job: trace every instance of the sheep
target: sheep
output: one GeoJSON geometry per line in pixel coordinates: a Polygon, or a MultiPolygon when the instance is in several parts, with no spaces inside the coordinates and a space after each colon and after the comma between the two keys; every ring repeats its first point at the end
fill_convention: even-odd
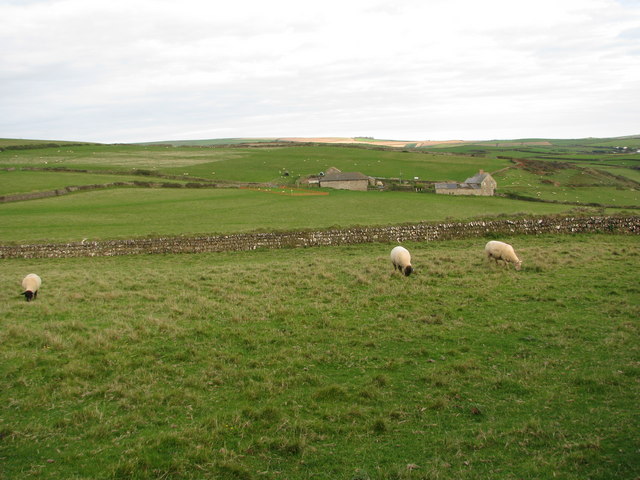
{"type": "Polygon", "coordinates": [[[409,276],[412,273],[413,269],[411,265],[411,257],[409,251],[405,248],[401,246],[395,246],[391,251],[390,258],[393,265],[395,271],[396,268],[402,272],[405,276],[409,276]]]}
{"type": "Polygon", "coordinates": [[[24,295],[27,302],[28,302],[37,297],[37,294],[42,282],[41,278],[35,273],[31,273],[24,277],[22,281],[22,285],[24,292],[20,295],[24,295]]]}
{"type": "Polygon", "coordinates": [[[509,244],[499,241],[489,241],[485,247],[485,252],[489,260],[494,259],[497,265],[498,260],[503,260],[507,266],[509,263],[513,263],[516,271],[521,269],[522,261],[517,256],[512,246],[509,244]]]}

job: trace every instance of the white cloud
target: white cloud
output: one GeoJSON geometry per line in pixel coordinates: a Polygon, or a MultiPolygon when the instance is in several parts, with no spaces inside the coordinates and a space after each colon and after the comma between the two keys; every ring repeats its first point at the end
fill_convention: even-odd
{"type": "Polygon", "coordinates": [[[344,1],[328,0],[321,2],[235,0],[223,8],[205,0],[93,0],[51,0],[20,2],[0,0],[0,18],[5,19],[0,39],[0,136],[107,141],[126,141],[235,136],[372,135],[389,138],[508,138],[516,136],[589,136],[639,133],[631,120],[640,109],[639,4],[609,0],[541,0],[534,2],[451,0],[344,1]]]}

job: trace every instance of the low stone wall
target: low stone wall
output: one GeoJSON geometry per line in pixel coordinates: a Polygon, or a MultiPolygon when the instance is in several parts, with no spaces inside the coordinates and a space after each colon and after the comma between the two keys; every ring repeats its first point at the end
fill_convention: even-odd
{"type": "Polygon", "coordinates": [[[640,234],[640,216],[609,216],[577,217],[540,217],[512,220],[489,220],[432,224],[426,223],[406,225],[375,227],[357,227],[341,229],[271,233],[262,233],[185,237],[166,237],[57,244],[0,245],[0,258],[47,258],[107,256],[146,254],[196,253],[245,250],[323,246],[333,246],[366,243],[399,243],[411,241],[434,241],[498,235],[502,236],[523,235],[595,233],[640,234]]]}
{"type": "MultiPolygon", "coordinates": [[[[16,202],[46,198],[65,195],[76,192],[81,191],[97,190],[121,187],[156,188],[186,188],[190,189],[203,188],[246,188],[269,187],[269,184],[250,182],[231,182],[217,183],[211,182],[205,183],[196,181],[185,183],[136,180],[137,181],[125,181],[100,184],[96,184],[73,186],[69,186],[53,190],[4,195],[0,196],[0,203],[16,202]]],[[[180,180],[184,182],[184,177],[180,180]]]]}
{"type": "Polygon", "coordinates": [[[128,186],[136,186],[135,182],[112,182],[114,183],[73,186],[69,186],[54,190],[4,195],[0,196],[0,203],[14,202],[32,200],[60,196],[79,191],[83,191],[103,189],[128,186]]]}

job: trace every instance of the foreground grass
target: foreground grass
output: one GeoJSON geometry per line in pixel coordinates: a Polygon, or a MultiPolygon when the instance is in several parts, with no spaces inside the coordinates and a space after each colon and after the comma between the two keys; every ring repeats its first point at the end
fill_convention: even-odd
{"type": "Polygon", "coordinates": [[[640,247],[636,236],[575,236],[510,238],[525,262],[521,273],[486,265],[482,256],[483,239],[410,245],[417,273],[407,278],[392,273],[386,245],[173,256],[144,256],[84,259],[2,260],[0,283],[0,478],[101,479],[282,479],[496,479],[545,478],[584,479],[635,478],[640,472],[637,407],[640,367],[638,335],[640,247]],[[39,298],[28,304],[18,296],[20,277],[35,270],[45,281],[39,298]]]}

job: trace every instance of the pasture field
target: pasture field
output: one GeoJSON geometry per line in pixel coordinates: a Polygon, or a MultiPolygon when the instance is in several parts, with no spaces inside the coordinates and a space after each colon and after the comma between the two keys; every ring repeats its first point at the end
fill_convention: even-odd
{"type": "Polygon", "coordinates": [[[56,146],[65,146],[81,144],[88,145],[91,143],[83,142],[57,141],[58,140],[50,141],[46,140],[24,139],[16,139],[0,138],[0,149],[18,149],[26,147],[31,148],[36,148],[55,145],[56,146]]]}
{"type": "Polygon", "coordinates": [[[96,240],[150,236],[239,233],[262,231],[274,231],[407,223],[515,215],[550,214],[568,212],[572,206],[519,201],[495,197],[465,197],[397,192],[360,192],[329,190],[326,196],[275,195],[268,192],[239,189],[145,189],[128,188],[86,192],[44,199],[0,204],[0,243],[29,243],[79,241],[83,239],[96,240]]]}
{"type": "MultiPolygon", "coordinates": [[[[102,185],[117,182],[140,182],[149,181],[150,179],[137,175],[119,175],[70,172],[42,171],[28,171],[20,170],[12,171],[0,170],[0,195],[5,195],[46,191],[72,186],[79,186],[97,184],[102,185]]],[[[175,182],[175,180],[161,180],[154,177],[154,181],[175,182]]],[[[185,183],[181,179],[177,183],[185,183]]]]}
{"type": "Polygon", "coordinates": [[[0,205],[0,214],[5,221],[0,241],[21,241],[21,226],[39,225],[27,230],[25,240],[73,240],[63,225],[67,218],[82,230],[82,238],[121,238],[125,236],[215,233],[360,225],[470,218],[479,216],[560,213],[578,206],[595,206],[605,213],[617,208],[640,209],[638,170],[640,163],[640,154],[622,153],[612,145],[625,143],[633,147],[636,138],[600,139],[538,142],[523,140],[519,148],[514,147],[518,142],[470,144],[427,152],[317,145],[250,147],[246,145],[226,146],[186,146],[179,142],[177,146],[157,145],[119,145],[61,144],[36,148],[27,143],[24,148],[0,150],[0,194],[50,190],[72,185],[103,183],[116,180],[168,181],[161,176],[171,176],[170,182],[198,184],[202,179],[219,183],[247,182],[293,187],[297,179],[324,171],[333,166],[345,171],[359,171],[376,177],[400,179],[407,190],[400,194],[380,196],[378,192],[368,192],[366,196],[331,192],[322,200],[287,200],[223,192],[150,192],[143,190],[103,193],[83,192],[71,200],[50,199],[37,204],[0,205]],[[414,178],[431,181],[461,181],[480,170],[492,172],[498,183],[498,194],[515,194],[510,201],[476,199],[450,200],[417,194],[411,186],[431,192],[433,188],[414,183],[414,178]],[[567,205],[533,204],[515,198],[560,203],[567,205]],[[23,171],[25,167],[57,169],[53,172],[23,171]],[[83,174],[64,170],[86,170],[83,174]]]}
{"type": "MultiPolygon", "coordinates": [[[[601,171],[607,172],[617,176],[622,176],[626,178],[630,179],[640,184],[640,169],[636,168],[629,168],[622,166],[617,166],[597,165],[594,167],[601,171]]],[[[577,164],[583,166],[587,166],[591,167],[592,165],[577,164]]]]}
{"type": "MultiPolygon", "coordinates": [[[[190,182],[197,185],[200,179],[219,182],[258,182],[292,188],[297,177],[324,171],[333,165],[345,171],[356,170],[380,177],[404,179],[408,192],[346,192],[327,189],[328,195],[311,197],[276,195],[230,189],[159,189],[133,188],[78,192],[67,196],[0,205],[0,241],[5,243],[92,240],[160,235],[208,234],[393,224],[426,221],[460,220],[501,215],[526,215],[566,213],[578,206],[594,204],[598,212],[612,213],[621,208],[639,208],[637,162],[632,155],[601,155],[599,165],[612,159],[608,167],[599,169],[590,163],[554,162],[528,157],[544,147],[522,147],[522,157],[510,156],[513,150],[476,145],[460,146],[466,153],[423,153],[337,146],[219,147],[148,145],[98,145],[62,144],[41,148],[6,149],[0,152],[0,194],[46,191],[67,186],[132,180],[149,181],[190,182]],[[411,185],[415,176],[423,180],[463,180],[481,169],[493,171],[498,184],[498,193],[515,194],[522,198],[573,203],[568,205],[532,202],[502,198],[451,197],[414,192],[411,185]],[[27,171],[22,168],[46,168],[54,171],[27,171]],[[170,181],[161,175],[173,176],[170,181]]],[[[545,151],[560,155],[552,149],[565,147],[553,145],[545,151]]]]}
{"type": "Polygon", "coordinates": [[[290,182],[299,176],[317,174],[333,166],[343,171],[359,171],[373,176],[411,179],[418,177],[423,179],[462,180],[476,173],[481,168],[490,171],[510,165],[507,160],[494,158],[483,159],[460,155],[448,155],[355,148],[339,146],[294,146],[247,148],[212,148],[122,145],[92,145],[28,150],[8,150],[0,152],[0,167],[41,166],[108,171],[141,169],[164,174],[193,176],[210,180],[221,180],[251,182],[290,182]],[[289,172],[288,178],[283,177],[283,172],[289,172]]]}
{"type": "Polygon", "coordinates": [[[515,153],[520,152],[538,153],[546,155],[560,154],[564,155],[605,154],[624,153],[620,148],[627,147],[629,153],[640,149],[640,134],[624,137],[598,138],[564,139],[546,139],[540,138],[505,140],[498,140],[478,142],[466,142],[460,145],[449,146],[445,144],[427,148],[438,148],[443,150],[455,152],[498,151],[506,151],[511,150],[515,153]]]}
{"type": "Polygon", "coordinates": [[[631,479],[640,476],[637,403],[640,394],[639,289],[640,245],[634,236],[581,235],[507,238],[524,261],[522,272],[486,263],[482,251],[486,239],[406,244],[413,254],[414,276],[404,277],[392,270],[388,257],[392,244],[190,255],[152,255],[76,259],[2,260],[0,299],[0,478],[5,479],[385,479],[631,479]],[[38,299],[27,304],[20,295],[20,278],[35,270],[44,280],[38,299]]]}
{"type": "MultiPolygon", "coordinates": [[[[496,174],[495,178],[500,186],[500,191],[504,193],[514,193],[538,199],[561,202],[577,202],[585,204],[595,204],[623,207],[627,206],[640,207],[640,191],[636,185],[623,183],[613,177],[604,175],[599,171],[592,168],[578,170],[570,168],[560,170],[543,175],[539,175],[519,169],[510,169],[496,174]]],[[[619,171],[614,173],[620,175],[619,171]]]]}

